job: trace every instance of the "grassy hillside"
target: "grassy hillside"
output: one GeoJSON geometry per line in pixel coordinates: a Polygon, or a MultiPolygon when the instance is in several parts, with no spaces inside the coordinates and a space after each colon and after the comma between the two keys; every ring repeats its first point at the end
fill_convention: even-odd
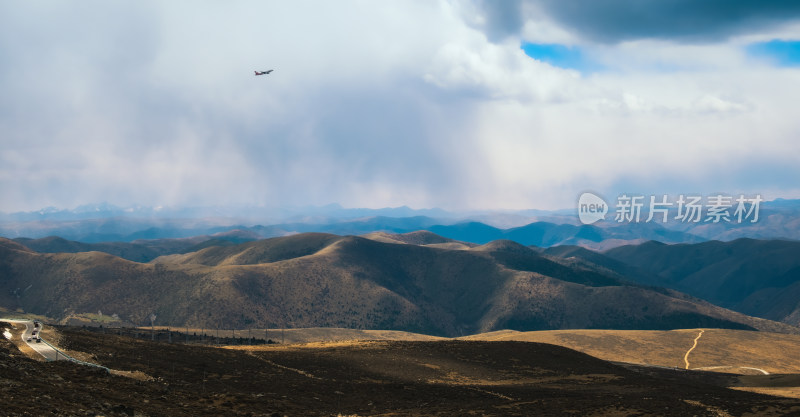
{"type": "MultiPolygon", "coordinates": [[[[464,337],[466,340],[539,342],[553,344],[574,349],[605,360],[653,365],[686,369],[685,354],[693,345],[693,341],[698,335],[700,329],[683,329],[670,331],[612,330],[562,330],[531,332],[501,331],[464,337]]],[[[800,343],[800,335],[794,335],[722,329],[705,329],[688,358],[690,369],[702,369],[744,374],[763,374],[760,370],[773,374],[800,374],[800,357],[796,353],[800,343]]]]}
{"type": "Polygon", "coordinates": [[[308,416],[367,415],[553,415],[738,415],[793,415],[800,407],[798,400],[728,390],[730,378],[714,374],[626,368],[563,347],[537,343],[454,341],[430,342],[368,342],[303,346],[237,347],[233,349],[153,342],[146,338],[134,338],[62,328],[61,346],[113,370],[110,374],[97,369],[66,362],[38,362],[25,358],[11,343],[0,337],[0,361],[4,383],[0,385],[0,407],[6,415],[36,415],[49,414],[122,416],[131,415],[207,416],[296,415],[308,416]]]}
{"type": "Polygon", "coordinates": [[[230,246],[206,248],[194,253],[162,257],[149,264],[132,262],[100,252],[47,254],[37,253],[11,241],[0,239],[0,305],[58,318],[77,313],[101,311],[135,324],[149,324],[149,315],[156,314],[156,324],[213,328],[340,327],[356,329],[389,329],[447,336],[455,336],[504,328],[527,330],[577,328],[667,329],[703,326],[795,332],[795,328],[734,313],[680,293],[629,284],[609,270],[583,263],[547,257],[513,242],[501,241],[468,250],[450,250],[410,244],[391,244],[353,236],[344,237],[322,234],[303,234],[230,246]]]}
{"type": "Polygon", "coordinates": [[[334,235],[318,233],[306,233],[279,238],[275,238],[260,240],[232,246],[213,246],[183,255],[173,255],[156,259],[154,263],[165,264],[195,264],[211,266],[234,265],[252,265],[270,263],[314,254],[340,238],[334,235]]]}
{"type": "Polygon", "coordinates": [[[695,244],[666,245],[658,242],[648,242],[641,245],[618,247],[602,254],[658,277],[662,286],[670,287],[710,301],[716,304],[748,314],[800,325],[800,242],[795,241],[739,239],[731,242],[714,241],[695,244]]]}
{"type": "Polygon", "coordinates": [[[383,232],[373,232],[362,236],[362,237],[377,241],[386,243],[409,244],[445,249],[458,250],[466,250],[479,245],[474,243],[464,242],[442,237],[426,230],[418,231],[400,234],[394,234],[383,232]]]}
{"type": "MultiPolygon", "coordinates": [[[[118,242],[120,243],[86,243],[74,241],[70,241],[56,236],[44,237],[46,238],[35,239],[17,238],[15,241],[35,251],[43,253],[75,253],[96,251],[108,253],[123,258],[139,262],[147,262],[163,254],[163,252],[158,249],[139,244],[118,242]]],[[[185,247],[192,246],[190,244],[185,247]]]]}
{"type": "Polygon", "coordinates": [[[39,253],[75,253],[96,251],[103,252],[135,262],[148,262],[160,256],[171,254],[193,252],[210,246],[227,246],[259,239],[254,233],[238,230],[234,230],[217,234],[182,238],[145,240],[136,240],[132,242],[112,242],[88,243],[68,240],[55,236],[51,236],[37,239],[23,238],[17,238],[13,240],[39,253]]]}
{"type": "Polygon", "coordinates": [[[569,245],[564,245],[547,248],[542,251],[543,254],[563,259],[569,259],[578,262],[582,261],[587,262],[617,274],[628,280],[642,284],[662,287],[665,286],[665,279],[655,274],[649,272],[639,267],[633,266],[619,260],[610,257],[602,253],[579,246],[569,245]]]}

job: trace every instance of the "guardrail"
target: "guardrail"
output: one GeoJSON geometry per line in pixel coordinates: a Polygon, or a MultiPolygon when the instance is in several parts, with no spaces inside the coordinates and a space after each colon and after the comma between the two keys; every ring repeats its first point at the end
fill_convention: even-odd
{"type": "MultiPolygon", "coordinates": [[[[53,349],[56,353],[56,360],[58,360],[58,356],[59,354],[67,360],[83,365],[88,366],[99,368],[104,370],[108,373],[110,373],[110,369],[104,366],[92,363],[79,360],[68,355],[62,351],[39,336],[39,339],[53,349]]],[[[30,322],[33,320],[25,319],[7,319],[5,318],[0,321],[3,321],[15,323],[25,323],[30,322]]],[[[45,361],[53,361],[49,359],[45,357],[45,361]]]]}
{"type": "Polygon", "coordinates": [[[101,365],[79,360],[68,355],[56,347],[45,340],[41,338],[41,341],[49,346],[56,351],[56,360],[58,360],[58,355],[64,356],[65,359],[82,365],[94,367],[99,368],[104,370],[108,373],[110,373],[110,369],[101,365]]]}

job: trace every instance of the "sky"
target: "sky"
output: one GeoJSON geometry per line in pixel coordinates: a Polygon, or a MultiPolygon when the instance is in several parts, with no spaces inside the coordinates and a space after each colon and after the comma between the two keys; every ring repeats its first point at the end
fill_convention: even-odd
{"type": "Polygon", "coordinates": [[[462,209],[553,209],[573,207],[582,191],[604,195],[701,193],[760,194],[767,198],[800,198],[800,117],[796,117],[800,87],[800,1],[673,0],[391,1],[107,1],[0,1],[0,212],[13,212],[105,202],[122,206],[299,206],[338,203],[346,207],[395,207],[462,209]],[[270,69],[272,74],[255,77],[254,71],[270,69]]]}

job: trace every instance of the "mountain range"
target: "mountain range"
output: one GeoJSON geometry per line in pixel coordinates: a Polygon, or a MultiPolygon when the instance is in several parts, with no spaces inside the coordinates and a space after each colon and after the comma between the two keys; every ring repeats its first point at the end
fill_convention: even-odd
{"type": "Polygon", "coordinates": [[[506,239],[479,245],[457,241],[423,231],[407,234],[375,234],[365,237],[310,233],[239,243],[229,241],[223,246],[214,245],[190,252],[160,256],[147,263],[131,261],[102,252],[40,253],[13,241],[0,238],[0,306],[63,319],[74,313],[102,311],[138,325],[150,324],[148,317],[155,315],[157,324],[213,328],[316,327],[379,328],[452,336],[502,329],[529,330],[576,328],[657,329],[712,327],[797,332],[795,327],[734,312],[683,293],[636,282],[612,268],[574,257],[558,257],[506,239]]]}
{"type": "Polygon", "coordinates": [[[731,241],[740,238],[800,240],[800,200],[777,200],[761,203],[758,221],[681,222],[671,213],[667,222],[615,222],[613,206],[605,220],[589,225],[581,225],[575,210],[536,210],[449,212],[441,209],[414,209],[407,207],[375,209],[344,208],[338,205],[292,208],[229,208],[221,207],[179,208],[118,207],[107,204],[88,205],[71,210],[50,208],[32,212],[0,214],[0,236],[11,238],[40,238],[55,236],[86,243],[116,242],[184,238],[238,231],[253,232],[254,238],[267,238],[307,232],[321,232],[342,235],[359,235],[374,232],[406,233],[418,230],[429,230],[446,237],[480,244],[499,239],[510,239],[526,245],[545,247],[569,244],[600,250],[652,240],[668,243],[694,243],[711,240],[731,241]]]}
{"type": "Polygon", "coordinates": [[[382,217],[371,217],[324,225],[299,223],[263,226],[220,228],[204,228],[199,231],[211,233],[192,236],[183,236],[187,231],[160,229],[150,229],[125,236],[99,232],[73,238],[50,236],[42,238],[14,238],[20,243],[40,252],[78,252],[95,250],[105,252],[131,260],[147,262],[160,255],[190,251],[207,241],[214,241],[205,245],[242,242],[309,232],[342,235],[363,235],[379,232],[395,234],[410,233],[421,230],[427,230],[449,239],[478,244],[483,244],[496,240],[511,240],[526,246],[547,247],[561,245],[578,245],[595,249],[601,249],[650,240],[656,240],[669,243],[688,242],[700,242],[704,239],[682,232],[669,230],[655,224],[629,225],[602,228],[591,225],[556,224],[547,222],[536,222],[516,228],[500,229],[478,222],[468,222],[442,226],[434,219],[422,216],[404,218],[382,217]],[[103,237],[118,237],[117,242],[98,240],[103,237]]]}

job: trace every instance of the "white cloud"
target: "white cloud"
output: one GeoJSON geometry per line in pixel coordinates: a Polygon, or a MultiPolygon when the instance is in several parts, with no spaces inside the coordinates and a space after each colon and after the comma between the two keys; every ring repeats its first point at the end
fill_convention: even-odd
{"type": "Polygon", "coordinates": [[[433,58],[430,71],[424,75],[425,80],[443,89],[471,93],[482,99],[507,99],[524,101],[551,102],[570,101],[576,93],[575,85],[579,75],[576,71],[558,68],[542,62],[530,59],[514,42],[499,44],[493,44],[477,37],[443,45],[433,58]]]}
{"type": "MultiPolygon", "coordinates": [[[[758,160],[758,169],[800,157],[794,139],[799,131],[792,111],[798,92],[798,72],[754,63],[742,53],[742,36],[725,43],[698,45],[636,40],[614,45],[581,44],[586,54],[607,69],[587,75],[529,59],[520,48],[521,38],[487,39],[480,10],[465,2],[191,2],[89,3],[85,8],[24,6],[0,8],[0,91],[8,92],[0,98],[0,184],[5,194],[0,211],[29,210],[51,205],[70,206],[96,201],[142,205],[239,204],[299,205],[339,202],[346,206],[438,206],[450,208],[568,208],[580,192],[589,189],[612,193],[629,186],[666,187],[693,186],[715,190],[746,174],[748,161],[758,160]],[[275,69],[269,76],[253,77],[255,69],[275,69]]],[[[582,40],[550,19],[524,10],[529,18],[522,29],[524,40],[568,43],[582,40]]],[[[776,183],[776,177],[797,175],[774,168],[742,187],[796,190],[776,183]]],[[[781,26],[780,34],[791,35],[791,28],[781,26]]]]}

